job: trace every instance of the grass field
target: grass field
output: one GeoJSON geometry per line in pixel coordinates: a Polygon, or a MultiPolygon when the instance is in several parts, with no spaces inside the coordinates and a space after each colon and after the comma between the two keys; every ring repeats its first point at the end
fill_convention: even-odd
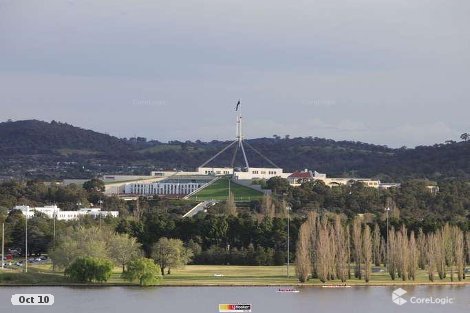
{"type": "MultiPolygon", "coordinates": [[[[294,266],[290,266],[290,277],[287,278],[286,266],[228,266],[206,265],[189,265],[181,269],[173,269],[171,275],[165,275],[160,284],[162,286],[273,286],[288,285],[311,286],[320,286],[325,285],[317,279],[313,279],[304,284],[300,284],[295,276],[295,270],[294,266]]],[[[20,271],[7,271],[3,273],[0,272],[0,285],[70,285],[71,283],[64,277],[63,272],[52,272],[51,265],[31,265],[27,274],[20,271]]],[[[371,280],[368,284],[361,280],[352,278],[346,282],[347,285],[356,286],[361,286],[368,285],[373,286],[396,285],[431,284],[450,284],[451,282],[449,277],[442,281],[436,278],[434,283],[429,282],[425,271],[418,271],[417,279],[414,281],[403,281],[399,279],[392,281],[388,275],[384,272],[372,273],[371,280]]],[[[120,277],[121,273],[121,269],[116,266],[109,281],[103,285],[135,285],[124,280],[120,277]]],[[[329,281],[326,285],[343,284],[339,281],[329,281]]],[[[454,284],[470,284],[470,280],[459,283],[455,278],[454,284]]]]}
{"type": "MultiPolygon", "coordinates": [[[[194,195],[191,199],[204,200],[226,200],[228,195],[229,185],[229,178],[222,178],[217,181],[211,185],[194,195]]],[[[262,198],[263,193],[247,187],[237,184],[233,182],[230,182],[230,190],[234,193],[235,201],[244,201],[257,200],[262,198]]]]}

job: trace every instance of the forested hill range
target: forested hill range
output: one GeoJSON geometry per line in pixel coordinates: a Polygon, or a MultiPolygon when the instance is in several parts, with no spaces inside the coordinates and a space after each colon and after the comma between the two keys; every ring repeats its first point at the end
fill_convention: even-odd
{"type": "MultiPolygon", "coordinates": [[[[172,141],[165,144],[155,140],[148,141],[144,138],[123,139],[53,121],[49,123],[35,120],[0,122],[0,178],[15,177],[47,179],[54,178],[89,178],[99,174],[109,173],[118,174],[147,174],[151,170],[164,168],[194,169],[227,145],[229,141],[193,142],[172,141]]],[[[470,179],[470,141],[455,142],[451,141],[442,144],[395,149],[383,146],[350,141],[337,141],[313,137],[303,137],[292,138],[274,135],[273,138],[248,139],[248,143],[288,172],[306,168],[326,173],[330,176],[359,177],[374,177],[385,181],[400,181],[412,178],[426,178],[436,180],[453,178],[470,179]]],[[[267,164],[249,148],[247,152],[252,166],[262,166],[267,164]]],[[[232,152],[228,151],[218,158],[218,165],[226,165],[230,163],[232,152]]]]}

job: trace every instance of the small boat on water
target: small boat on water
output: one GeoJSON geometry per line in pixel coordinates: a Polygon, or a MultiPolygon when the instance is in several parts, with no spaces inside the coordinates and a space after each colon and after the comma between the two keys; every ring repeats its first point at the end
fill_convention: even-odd
{"type": "Polygon", "coordinates": [[[300,291],[296,289],[292,288],[278,288],[276,292],[281,293],[299,293],[300,291]]]}
{"type": "Polygon", "coordinates": [[[323,288],[349,288],[352,286],[344,284],[339,284],[337,285],[322,285],[323,288]]]}

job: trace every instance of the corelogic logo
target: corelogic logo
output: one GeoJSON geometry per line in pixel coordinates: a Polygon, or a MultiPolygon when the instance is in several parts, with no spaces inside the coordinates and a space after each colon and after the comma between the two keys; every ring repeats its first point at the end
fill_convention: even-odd
{"type": "Polygon", "coordinates": [[[408,301],[401,297],[407,293],[408,292],[401,288],[398,288],[392,292],[392,301],[396,304],[400,306],[403,305],[408,302],[408,301]]]}
{"type": "Polygon", "coordinates": [[[408,292],[400,287],[392,292],[392,301],[396,304],[400,306],[404,305],[408,302],[411,304],[437,305],[443,305],[454,304],[456,298],[446,297],[439,298],[435,297],[416,297],[414,296],[407,300],[402,297],[408,292]]]}

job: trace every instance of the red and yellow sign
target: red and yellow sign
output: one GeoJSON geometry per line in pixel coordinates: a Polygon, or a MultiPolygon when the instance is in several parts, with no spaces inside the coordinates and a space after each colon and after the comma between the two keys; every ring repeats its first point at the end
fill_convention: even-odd
{"type": "Polygon", "coordinates": [[[251,309],[252,305],[250,304],[219,304],[219,312],[223,313],[240,312],[251,312],[251,309]]]}

